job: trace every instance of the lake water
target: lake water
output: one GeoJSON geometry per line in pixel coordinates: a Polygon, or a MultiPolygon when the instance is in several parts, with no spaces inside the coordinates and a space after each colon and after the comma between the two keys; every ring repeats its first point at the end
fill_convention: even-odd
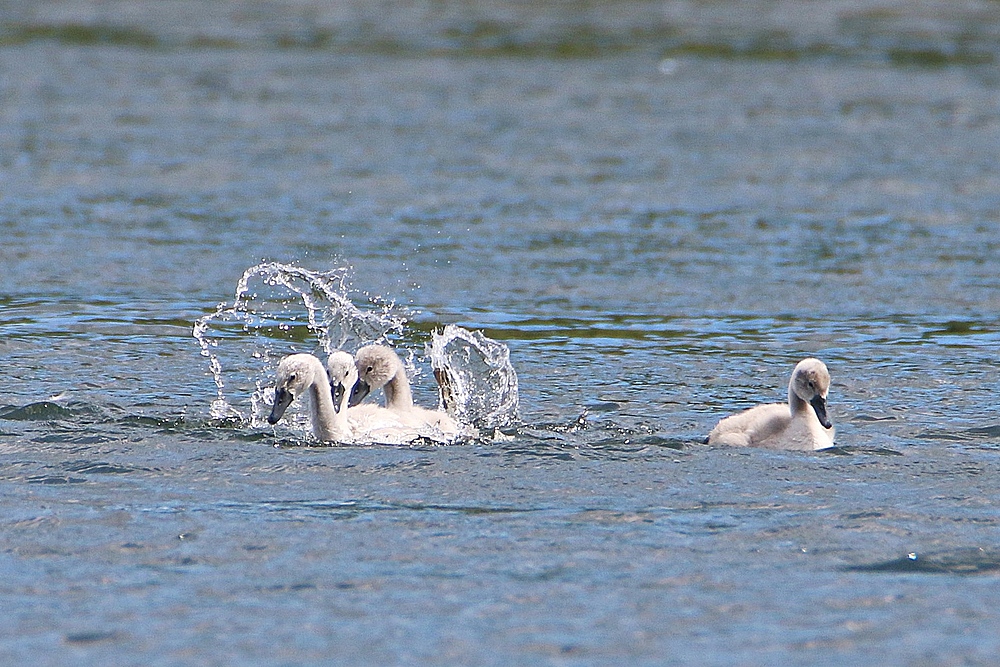
{"type": "MultiPolygon", "coordinates": [[[[10,664],[707,664],[860,664],[993,665],[1000,650],[999,418],[996,400],[1000,307],[1000,8],[995,2],[816,1],[539,3],[67,1],[0,4],[0,348],[5,370],[0,409],[0,659],[10,664]],[[453,323],[506,343],[519,380],[520,424],[493,438],[455,446],[315,446],[304,432],[212,416],[217,389],[192,327],[232,298],[242,272],[263,261],[347,272],[356,303],[387,307],[406,323],[391,338],[412,364],[417,401],[435,400],[424,347],[434,329],[453,323]],[[815,454],[707,447],[701,441],[718,418],[756,403],[782,400],[793,363],[810,354],[824,359],[834,377],[829,402],[839,448],[815,454]]],[[[229,401],[246,400],[234,389],[250,378],[230,375],[229,401]]]]}

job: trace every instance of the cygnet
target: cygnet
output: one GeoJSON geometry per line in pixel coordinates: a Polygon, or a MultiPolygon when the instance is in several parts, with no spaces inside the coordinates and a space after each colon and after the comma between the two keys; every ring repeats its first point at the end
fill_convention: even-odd
{"type": "Polygon", "coordinates": [[[458,424],[445,412],[438,410],[430,410],[414,405],[411,391],[404,366],[396,353],[388,346],[373,344],[360,348],[354,357],[359,375],[358,381],[351,393],[349,406],[357,406],[372,390],[383,389],[385,397],[385,407],[394,413],[406,424],[415,427],[429,427],[448,437],[453,437],[461,433],[458,424]]]}
{"type": "Polygon", "coordinates": [[[267,421],[272,425],[278,422],[286,410],[297,397],[307,395],[313,433],[316,438],[325,441],[341,441],[350,439],[351,431],[345,410],[349,398],[347,390],[341,390],[336,404],[331,391],[331,386],[326,370],[320,360],[311,354],[300,353],[287,356],[278,365],[274,404],[267,421]]]}
{"type": "Polygon", "coordinates": [[[818,450],[832,447],[835,430],[827,415],[827,399],[830,383],[830,376],[826,365],[818,359],[808,358],[797,363],[789,383],[787,404],[771,404],[761,405],[721,420],[708,435],[708,443],[738,446],[752,446],[791,450],[818,450]]]}

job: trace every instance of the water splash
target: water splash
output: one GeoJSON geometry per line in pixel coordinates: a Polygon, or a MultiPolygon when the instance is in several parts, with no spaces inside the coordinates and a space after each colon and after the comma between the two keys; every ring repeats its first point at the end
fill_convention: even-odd
{"type": "Polygon", "coordinates": [[[442,332],[434,332],[426,351],[441,389],[443,405],[456,420],[482,428],[501,428],[518,423],[518,381],[509,357],[509,350],[505,344],[491,339],[479,332],[470,331],[455,325],[447,325],[442,332]]]}
{"type": "MultiPolygon", "coordinates": [[[[325,358],[333,349],[354,348],[371,341],[385,341],[390,333],[401,333],[407,320],[402,308],[367,294],[352,291],[348,281],[349,269],[341,268],[325,271],[315,271],[292,265],[270,262],[256,265],[246,270],[238,282],[233,302],[219,304],[216,311],[197,320],[192,331],[209,365],[217,390],[211,409],[211,418],[262,426],[271,400],[273,373],[278,358],[294,352],[309,352],[325,358]]],[[[299,414],[294,421],[302,421],[306,416],[299,414]]]]}
{"type": "MultiPolygon", "coordinates": [[[[247,268],[237,285],[232,303],[221,303],[214,312],[197,320],[192,332],[208,362],[217,393],[210,410],[211,419],[263,427],[273,399],[273,374],[279,358],[295,352],[308,352],[324,358],[336,349],[354,349],[372,342],[389,343],[389,338],[403,335],[409,313],[390,302],[351,290],[348,268],[318,271],[271,261],[247,268]]],[[[441,332],[433,332],[425,351],[441,387],[442,403],[457,421],[483,429],[494,429],[517,424],[518,385],[507,346],[481,334],[450,324],[441,332]]],[[[285,413],[293,428],[307,433],[310,429],[306,412],[298,406],[285,413]]],[[[401,355],[411,378],[416,374],[413,350],[401,355]]]]}

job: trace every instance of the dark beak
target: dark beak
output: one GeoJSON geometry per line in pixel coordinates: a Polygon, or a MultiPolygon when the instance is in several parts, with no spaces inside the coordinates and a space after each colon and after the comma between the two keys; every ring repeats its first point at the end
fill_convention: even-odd
{"type": "Polygon", "coordinates": [[[810,404],[813,408],[818,419],[824,428],[828,429],[832,428],[832,424],[829,419],[827,414],[825,398],[819,395],[816,395],[811,399],[810,404]]]}
{"type": "Polygon", "coordinates": [[[341,409],[342,400],[345,393],[346,393],[346,389],[342,383],[332,384],[331,382],[331,387],[335,412],[339,413],[341,409]]]}
{"type": "Polygon", "coordinates": [[[283,388],[278,388],[275,392],[275,398],[272,410],[267,420],[269,424],[273,425],[277,423],[294,399],[292,393],[283,388]]]}
{"type": "Polygon", "coordinates": [[[370,392],[370,387],[367,382],[359,379],[352,389],[348,405],[351,407],[358,405],[370,392]]]}

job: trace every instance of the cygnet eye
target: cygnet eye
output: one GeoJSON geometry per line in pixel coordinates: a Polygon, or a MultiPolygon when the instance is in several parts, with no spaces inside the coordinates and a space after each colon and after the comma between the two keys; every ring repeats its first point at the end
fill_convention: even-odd
{"type": "Polygon", "coordinates": [[[291,373],[288,378],[289,382],[295,382],[296,378],[296,374],[295,373],[291,373]]]}
{"type": "Polygon", "coordinates": [[[815,391],[816,388],[815,383],[815,382],[811,380],[809,381],[808,382],[808,386],[810,390],[815,391]]]}

